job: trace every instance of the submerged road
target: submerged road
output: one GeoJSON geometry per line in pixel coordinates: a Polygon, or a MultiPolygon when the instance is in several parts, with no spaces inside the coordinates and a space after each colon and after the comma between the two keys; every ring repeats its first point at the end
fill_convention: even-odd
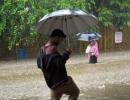
{"type": "MultiPolygon", "coordinates": [[[[80,93],[79,100],[130,100],[130,51],[124,51],[120,52],[102,53],[99,59],[97,64],[88,64],[88,60],[86,56],[84,55],[75,55],[73,54],[71,58],[69,60],[66,65],[67,66],[68,74],[72,76],[79,87],[81,92],[80,93]]],[[[0,100],[49,100],[49,90],[46,85],[44,78],[41,71],[37,68],[35,59],[27,59],[29,60],[19,61],[1,61],[0,64],[0,100]]],[[[67,100],[67,96],[64,95],[62,99],[63,100],[67,100]]]]}

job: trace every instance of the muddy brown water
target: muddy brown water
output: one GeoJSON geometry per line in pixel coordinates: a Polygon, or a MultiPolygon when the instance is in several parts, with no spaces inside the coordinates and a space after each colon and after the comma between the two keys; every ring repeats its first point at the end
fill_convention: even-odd
{"type": "MultiPolygon", "coordinates": [[[[83,54],[77,55],[72,55],[72,56],[69,60],[66,65],[67,67],[68,74],[71,75],[79,87],[80,89],[80,93],[79,100],[130,100],[130,51],[124,51],[122,52],[102,53],[99,59],[97,64],[88,64],[88,60],[83,54]]],[[[36,67],[36,63],[35,59],[31,59],[33,60],[15,61],[0,61],[0,100],[49,100],[49,92],[50,92],[45,82],[42,74],[40,70],[36,67]]],[[[65,95],[64,94],[61,100],[67,100],[67,96],[65,95]]]]}

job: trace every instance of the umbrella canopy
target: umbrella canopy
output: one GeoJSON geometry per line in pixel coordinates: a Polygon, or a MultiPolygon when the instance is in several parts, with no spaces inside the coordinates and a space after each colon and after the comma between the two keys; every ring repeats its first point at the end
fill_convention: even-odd
{"type": "Polygon", "coordinates": [[[89,27],[95,26],[97,23],[97,19],[94,15],[87,13],[84,12],[78,9],[64,9],[56,11],[55,11],[51,13],[46,15],[42,18],[39,21],[36,26],[36,30],[38,33],[45,34],[50,34],[53,30],[58,28],[59,29],[64,30],[62,31],[66,34],[70,33],[74,33],[83,32],[89,29],[91,28],[89,27]]]}
{"type": "Polygon", "coordinates": [[[75,34],[78,36],[78,40],[83,41],[87,41],[96,40],[100,40],[98,39],[102,36],[98,33],[94,32],[87,32],[85,33],[81,33],[75,34]]]}

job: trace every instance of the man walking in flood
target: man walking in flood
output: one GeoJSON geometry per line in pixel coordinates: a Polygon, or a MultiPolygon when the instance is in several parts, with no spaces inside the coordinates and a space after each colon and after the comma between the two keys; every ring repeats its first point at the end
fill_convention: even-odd
{"type": "Polygon", "coordinates": [[[63,42],[66,37],[66,36],[63,31],[59,29],[55,29],[52,33],[49,38],[49,41],[42,47],[41,48],[37,59],[37,63],[38,67],[42,70],[43,73],[47,84],[51,91],[51,100],[60,100],[63,94],[69,95],[69,96],[68,100],[78,100],[79,93],[79,89],[71,77],[67,75],[66,67],[65,66],[66,62],[69,58],[69,55],[70,57],[72,51],[70,49],[66,50],[65,51],[63,54],[60,54],[57,49],[59,45],[63,42]]]}

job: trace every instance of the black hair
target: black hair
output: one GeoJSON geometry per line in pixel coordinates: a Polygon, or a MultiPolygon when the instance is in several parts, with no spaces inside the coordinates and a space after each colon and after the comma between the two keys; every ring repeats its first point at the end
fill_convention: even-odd
{"type": "Polygon", "coordinates": [[[58,36],[59,37],[66,38],[66,36],[63,31],[59,29],[54,29],[56,30],[53,30],[50,36],[50,37],[54,37],[58,36]]]}

